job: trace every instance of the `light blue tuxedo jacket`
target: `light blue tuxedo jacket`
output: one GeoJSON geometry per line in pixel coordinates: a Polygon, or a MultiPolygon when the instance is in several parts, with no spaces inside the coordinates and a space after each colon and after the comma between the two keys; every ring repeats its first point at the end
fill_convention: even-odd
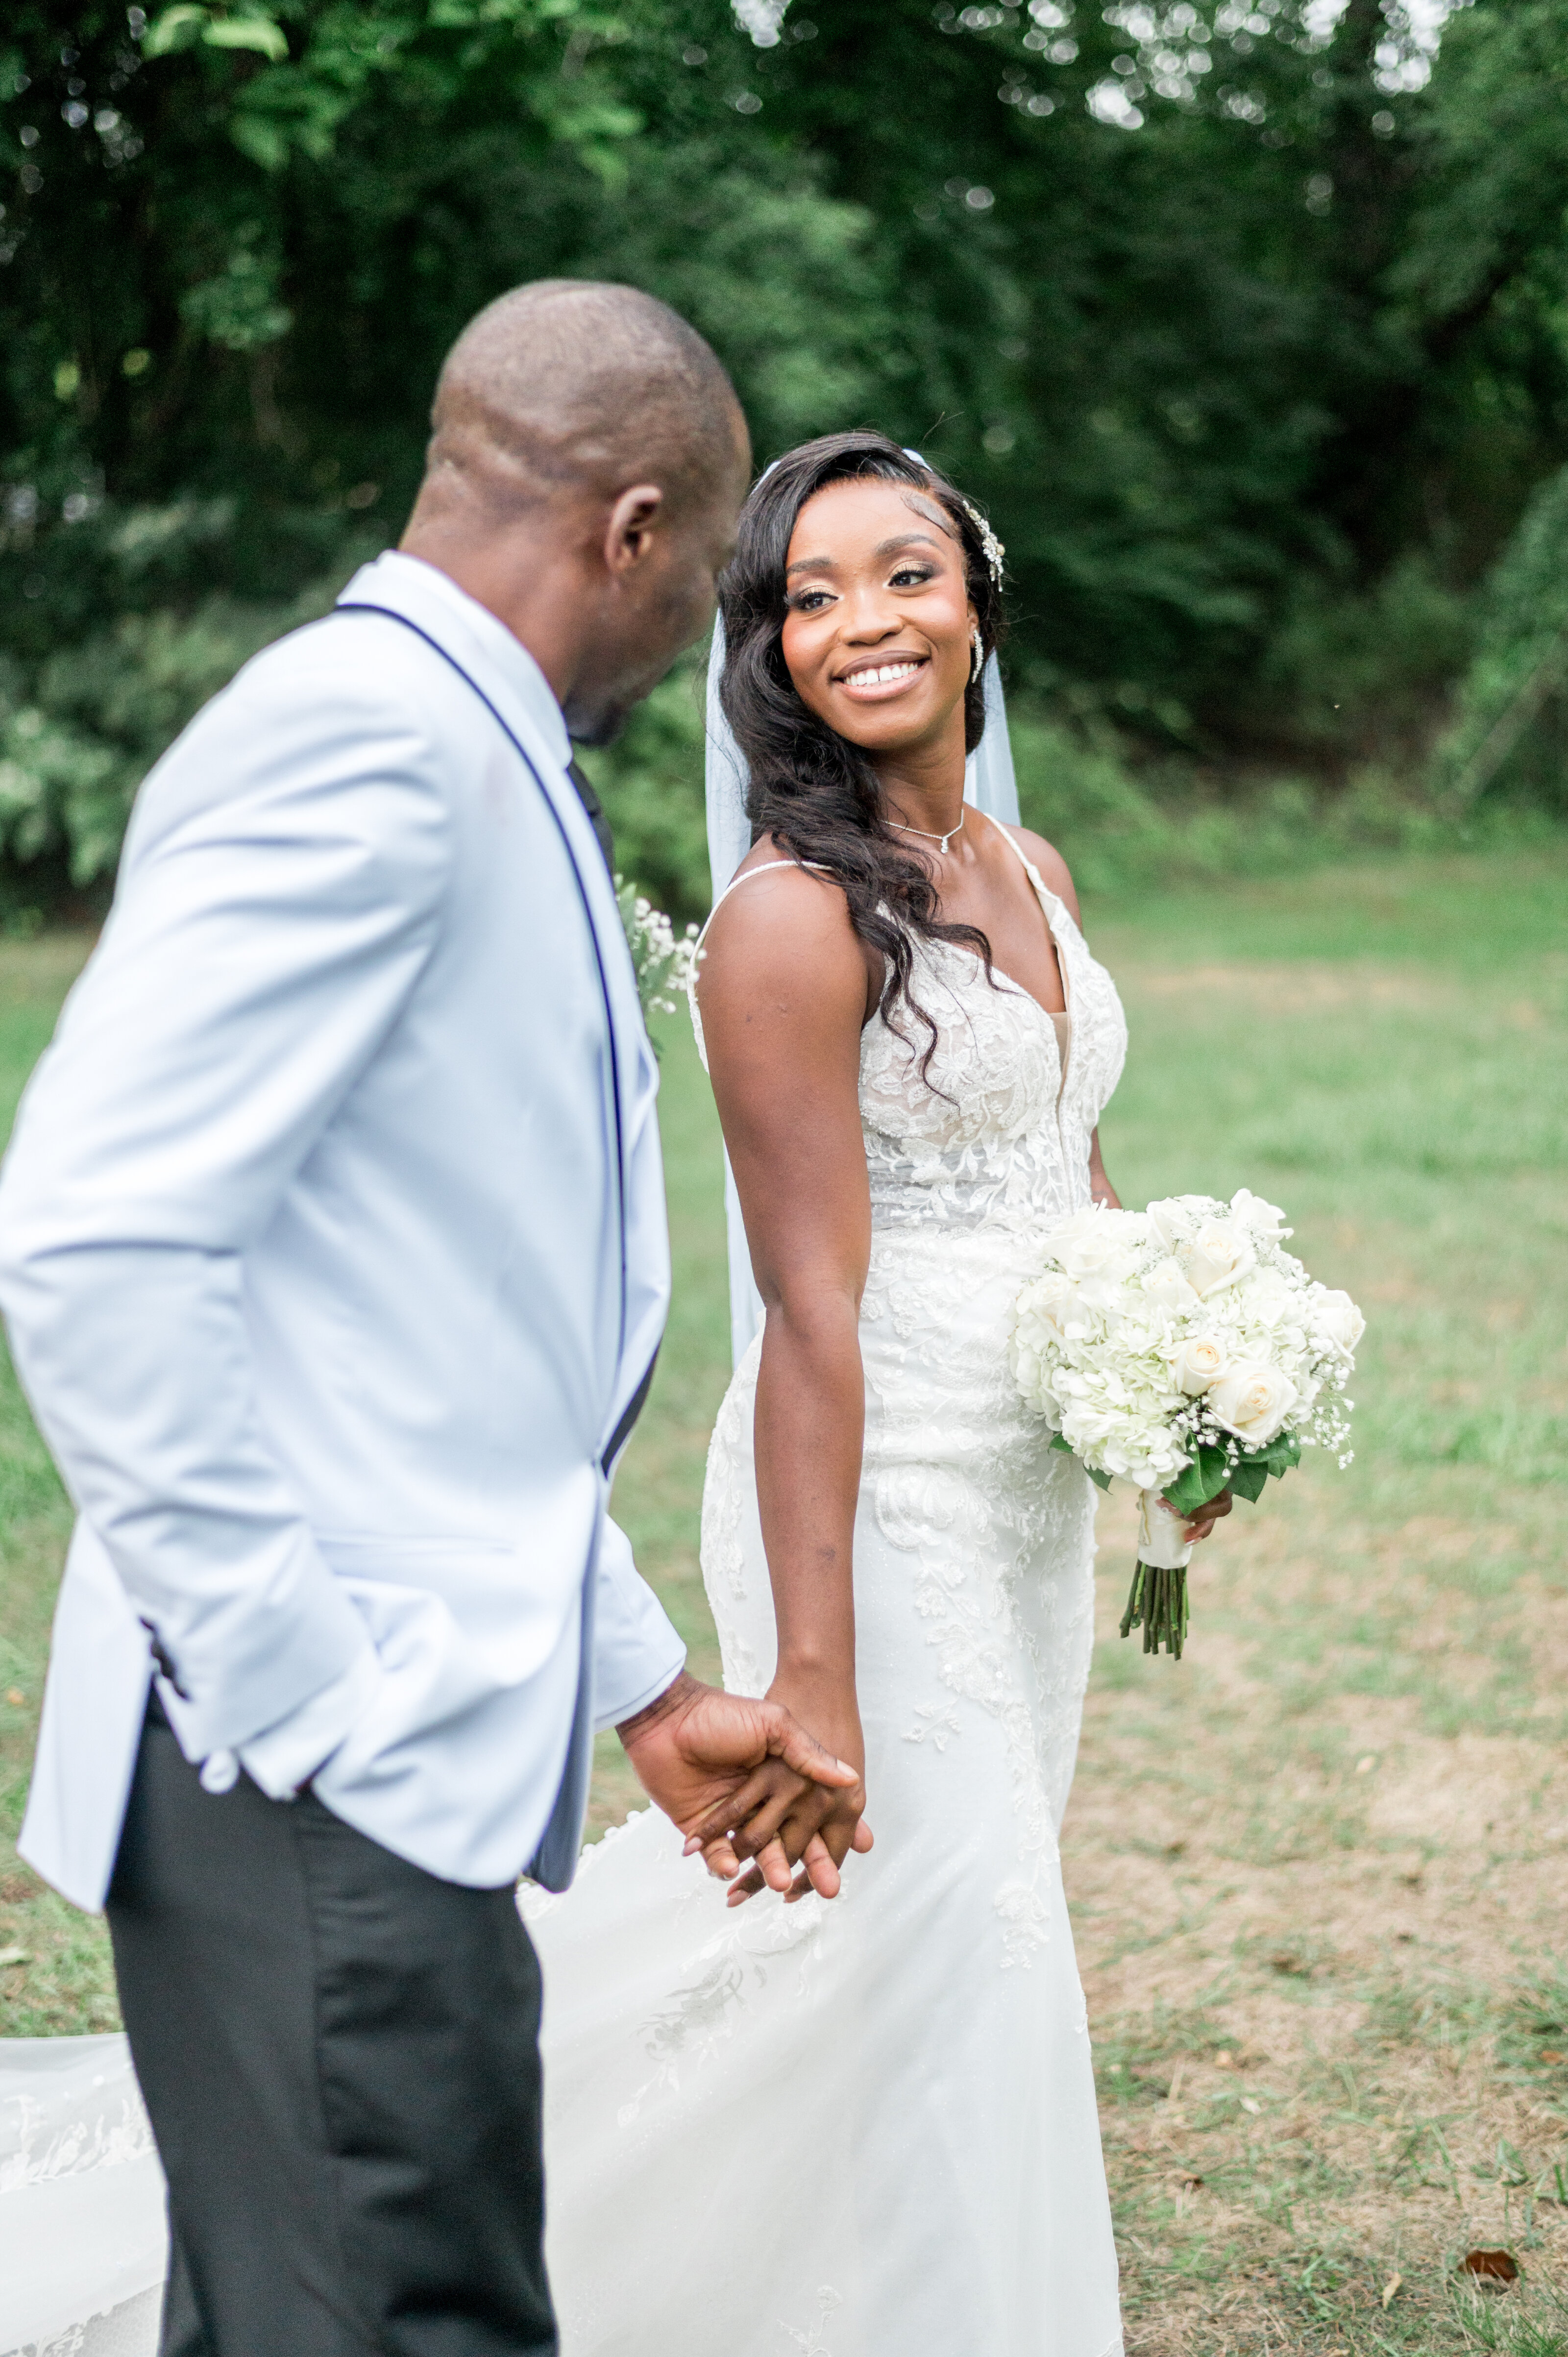
{"type": "Polygon", "coordinates": [[[242,1765],[280,1803],[305,1778],[342,1819],[443,1878],[494,1887],[529,1866],[559,1888],[576,1856],[592,1731],[642,1706],[680,1672],[684,1651],[606,1513],[611,1445],[659,1344],[670,1278],[652,1060],[609,877],[569,777],[566,731],[542,673],[503,626],[432,566],[389,554],[357,576],[339,612],[263,651],[196,718],[141,790],[109,923],[27,1092],[0,1182],[0,1294],[20,1375],[80,1512],[59,1606],[23,1854],[72,1900],[101,1905],[115,1854],[151,1676],[186,1752],[218,1787],[242,1765]]]}

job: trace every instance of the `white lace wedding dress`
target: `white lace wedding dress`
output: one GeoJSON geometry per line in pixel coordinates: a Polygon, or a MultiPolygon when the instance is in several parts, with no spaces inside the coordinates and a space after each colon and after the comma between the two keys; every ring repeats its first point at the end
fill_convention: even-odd
{"type": "MultiPolygon", "coordinates": [[[[733,1911],[657,1812],[637,1815],[588,1853],[571,1892],[523,1901],[544,1971],[549,2258],[565,2357],[1111,2357],[1121,2350],[1117,2278],[1086,2025],[1058,1862],[1058,1830],[1070,1785],[1091,1644],[1093,1490],[1076,1461],[1048,1450],[1015,1394],[1005,1361],[1009,1312],[1034,1236],[1089,1198],[1089,1136],[1121,1072],[1126,1031],[1113,985],[1031,866],[1064,971],[1071,1024],[1064,1086],[1057,1026],[1035,1000],[955,946],[920,946],[915,989],[940,1028],[927,1086],[909,1045],[876,1017],[864,1033],[859,1091],[873,1207],[873,1252],[861,1318],[867,1424],[854,1567],[872,1855],[849,1860],[838,1901],[755,1900],[733,1911]]],[[[757,1343],[737,1368],[713,1435],[703,1513],[702,1564],[731,1689],[761,1693],[774,1666],[774,1624],[752,1472],[757,1343]]]]}

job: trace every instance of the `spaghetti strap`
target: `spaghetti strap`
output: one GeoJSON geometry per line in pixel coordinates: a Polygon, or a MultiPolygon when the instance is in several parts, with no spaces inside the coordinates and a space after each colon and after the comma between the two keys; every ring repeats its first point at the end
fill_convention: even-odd
{"type": "Polygon", "coordinates": [[[989,812],[982,812],[1001,834],[1033,879],[1036,877],[1033,864],[1015,840],[1009,827],[989,812]]]}
{"type": "Polygon", "coordinates": [[[756,867],[736,875],[718,896],[701,929],[695,946],[700,949],[707,931],[719,909],[731,893],[754,877],[778,869],[791,867],[810,868],[814,872],[827,872],[820,864],[791,859],[782,859],[760,864],[756,867]]]}
{"type": "Polygon", "coordinates": [[[783,859],[764,863],[734,877],[715,900],[693,945],[693,953],[687,970],[686,993],[692,1023],[700,1058],[705,1071],[707,1067],[706,1048],[697,995],[698,968],[707,931],[719,909],[731,893],[752,877],[772,870],[789,867],[809,868],[815,872],[827,872],[820,864],[791,859],[783,859]]]}

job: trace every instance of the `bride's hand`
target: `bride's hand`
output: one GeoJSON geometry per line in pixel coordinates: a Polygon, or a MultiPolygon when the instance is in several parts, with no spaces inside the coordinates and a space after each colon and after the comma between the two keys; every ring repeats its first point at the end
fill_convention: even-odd
{"type": "Polygon", "coordinates": [[[1231,1512],[1233,1502],[1232,1492],[1228,1488],[1199,1507],[1186,1520],[1183,1534],[1186,1540],[1196,1543],[1210,1536],[1216,1523],[1231,1512]]]}
{"type": "MultiPolygon", "coordinates": [[[[825,1898],[836,1897],[841,1886],[840,1868],[850,1851],[868,1852],[874,1839],[864,1816],[864,1785],[837,1791],[799,1781],[792,1792],[779,1780],[742,1818],[737,1809],[724,1830],[726,1864],[714,1869],[729,1874],[728,1857],[756,1861],[733,1884],[727,1903],[737,1906],[768,1887],[791,1903],[813,1889],[825,1898]]],[[[780,1672],[769,1690],[768,1700],[786,1708],[795,1722],[809,1728],[829,1752],[864,1770],[864,1741],[854,1694],[835,1678],[827,1681],[780,1672]]]]}
{"type": "Polygon", "coordinates": [[[857,1816],[864,1803],[858,1751],[852,1765],[825,1749],[775,1696],[760,1700],[725,1694],[682,1673],[662,1695],[617,1728],[632,1765],[650,1797],[688,1835],[687,1854],[701,1846],[710,1870],[726,1880],[739,1873],[740,1861],[729,1831],[768,1818],[769,1834],[777,1827],[774,1888],[789,1889],[795,1863],[804,1860],[811,1886],[827,1897],[837,1894],[836,1865],[829,1853],[805,1857],[821,1814],[800,1813],[802,1796],[823,1792],[857,1816]]]}

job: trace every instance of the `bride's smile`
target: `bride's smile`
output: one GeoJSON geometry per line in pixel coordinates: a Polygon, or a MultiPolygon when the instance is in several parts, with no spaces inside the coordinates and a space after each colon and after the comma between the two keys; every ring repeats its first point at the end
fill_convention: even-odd
{"type": "Polygon", "coordinates": [[[839,674],[839,683],[856,699],[885,701],[905,690],[929,660],[924,655],[899,655],[852,665],[839,674]]]}
{"type": "Polygon", "coordinates": [[[786,609],[779,648],[795,690],[811,712],[874,757],[946,754],[945,767],[962,763],[962,695],[969,679],[976,617],[969,596],[963,551],[939,504],[913,486],[864,479],[834,481],[804,502],[794,524],[785,573],[786,609]]]}

